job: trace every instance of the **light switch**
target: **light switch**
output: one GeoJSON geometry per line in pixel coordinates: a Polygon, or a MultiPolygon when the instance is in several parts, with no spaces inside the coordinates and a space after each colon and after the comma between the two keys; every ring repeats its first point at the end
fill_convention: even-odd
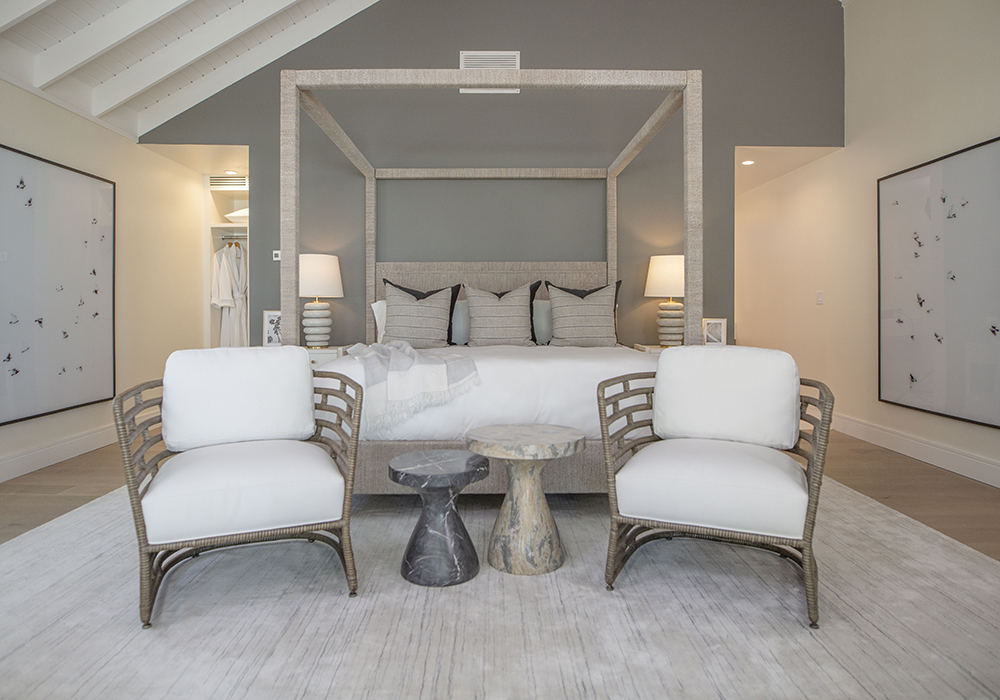
{"type": "Polygon", "coordinates": [[[817,291],[816,294],[816,304],[819,305],[823,305],[824,303],[824,292],[822,291],[817,291]]]}

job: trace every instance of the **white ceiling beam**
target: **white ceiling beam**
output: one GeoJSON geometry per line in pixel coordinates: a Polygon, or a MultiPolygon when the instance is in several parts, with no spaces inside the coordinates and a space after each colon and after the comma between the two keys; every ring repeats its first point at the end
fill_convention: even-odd
{"type": "Polygon", "coordinates": [[[0,0],[0,33],[17,24],[43,9],[56,1],[54,0],[0,0]]]}
{"type": "Polygon", "coordinates": [[[101,55],[107,52],[194,1],[192,0],[131,0],[120,7],[37,55],[35,59],[35,86],[43,89],[101,55]]]}
{"type": "Polygon", "coordinates": [[[298,0],[246,0],[234,8],[222,14],[156,52],[95,88],[93,93],[92,110],[96,116],[101,116],[130,100],[157,83],[189,66],[235,38],[295,4],[298,0]]]}
{"type": "Polygon", "coordinates": [[[312,14],[304,21],[299,22],[220,67],[198,80],[151,105],[139,113],[139,134],[146,133],[225,88],[329,30],[375,3],[378,0],[335,0],[331,4],[312,14]]]}

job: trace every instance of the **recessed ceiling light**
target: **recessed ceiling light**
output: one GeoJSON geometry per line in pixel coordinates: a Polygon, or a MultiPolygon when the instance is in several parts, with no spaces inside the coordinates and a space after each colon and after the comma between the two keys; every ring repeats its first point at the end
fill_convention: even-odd
{"type": "Polygon", "coordinates": [[[746,161],[742,161],[742,165],[753,165],[755,161],[751,160],[744,160],[746,161]]]}
{"type": "MultiPolygon", "coordinates": [[[[227,170],[226,169],[225,174],[230,175],[237,175],[238,173],[237,171],[233,170],[227,170]]],[[[747,164],[746,162],[743,164],[747,164]]]]}

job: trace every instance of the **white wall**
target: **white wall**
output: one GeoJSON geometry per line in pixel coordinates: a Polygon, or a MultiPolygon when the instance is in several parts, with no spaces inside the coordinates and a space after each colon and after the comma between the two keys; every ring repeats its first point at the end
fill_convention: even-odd
{"type": "Polygon", "coordinates": [[[781,348],[795,355],[803,375],[828,382],[836,397],[837,429],[1000,487],[1000,431],[878,402],[877,227],[876,179],[1000,135],[1000,2],[993,0],[853,0],[845,2],[846,148],[736,198],[735,299],[736,332],[739,344],[781,348]],[[816,291],[825,291],[825,305],[816,305],[816,291]]]}
{"type": "MultiPolygon", "coordinates": [[[[0,80],[0,140],[1,144],[116,182],[116,253],[115,268],[116,378],[118,392],[144,381],[161,377],[166,356],[174,349],[203,346],[204,319],[203,185],[201,175],[74,114],[0,80]]],[[[116,440],[109,402],[0,427],[0,481],[110,443],[116,440]]]]}

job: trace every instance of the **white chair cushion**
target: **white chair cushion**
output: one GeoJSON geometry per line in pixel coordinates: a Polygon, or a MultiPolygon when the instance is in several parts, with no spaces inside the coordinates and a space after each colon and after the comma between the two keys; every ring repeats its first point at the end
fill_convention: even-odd
{"type": "Polygon", "coordinates": [[[654,434],[662,438],[701,438],[739,441],[788,450],[797,443],[799,431],[799,405],[800,383],[798,368],[790,355],[778,350],[732,346],[722,347],[684,346],[669,349],[661,354],[656,374],[653,403],[654,434]]]}
{"type": "Polygon", "coordinates": [[[789,455],[770,448],[738,442],[696,439],[668,439],[649,444],[629,460],[615,476],[619,511],[623,516],[797,539],[803,536],[808,496],[807,482],[802,467],[789,455]]]}
{"type": "Polygon", "coordinates": [[[339,520],[342,515],[345,485],[342,475],[325,449],[314,443],[289,440],[269,440],[208,446],[177,454],[164,463],[141,502],[149,543],[160,544],[339,520]]]}
{"type": "Polygon", "coordinates": [[[169,450],[182,451],[210,445],[243,441],[278,439],[301,440],[309,438],[315,430],[313,378],[307,350],[301,347],[286,346],[275,348],[224,348],[176,351],[168,358],[164,372],[162,414],[164,443],[169,450]]]}

